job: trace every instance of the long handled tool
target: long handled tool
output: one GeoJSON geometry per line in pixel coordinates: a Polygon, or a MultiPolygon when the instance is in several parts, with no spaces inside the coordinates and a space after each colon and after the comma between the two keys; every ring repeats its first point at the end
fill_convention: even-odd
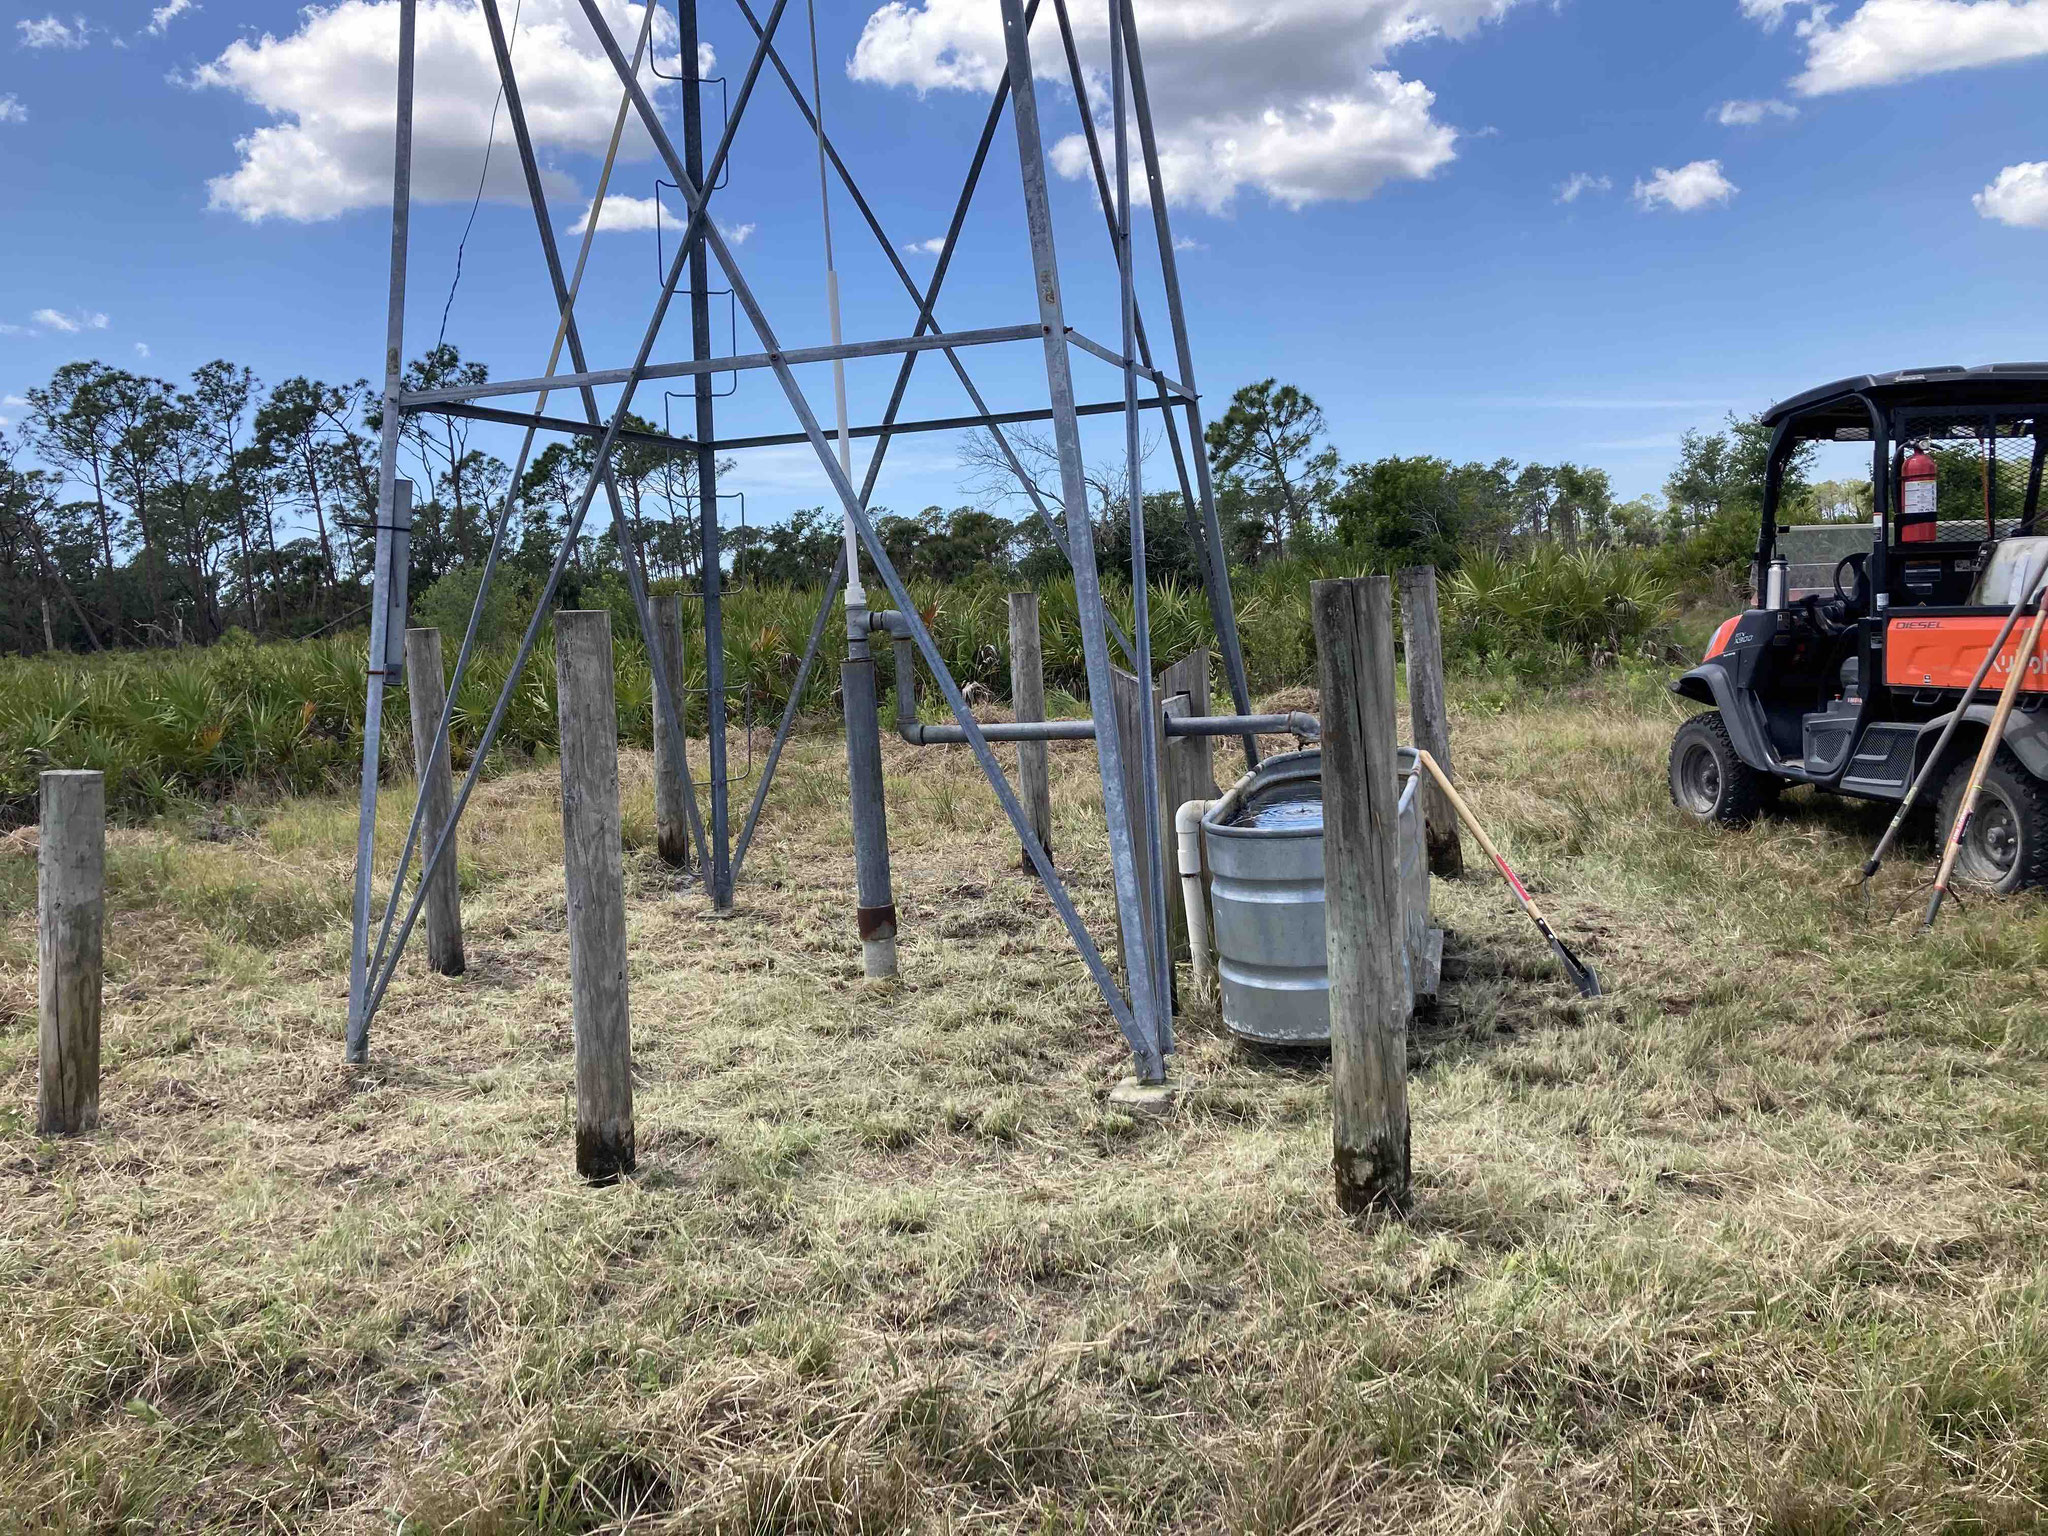
{"type": "Polygon", "coordinates": [[[1560,940],[1527,891],[1480,825],[1470,807],[1428,752],[1418,749],[1416,755],[1418,761],[1432,777],[1469,831],[1498,868],[1524,911],[1534,923],[1584,997],[1602,996],[1602,988],[1593,969],[1560,940]]]}
{"type": "Polygon", "coordinates": [[[2022,639],[1962,797],[1944,852],[1930,900],[1923,918],[1922,931],[1931,928],[1942,905],[1955,864],[1972,819],[1985,776],[2001,744],[2004,731],[2048,616],[2048,602],[2043,603],[2022,639]]]}
{"type": "Polygon", "coordinates": [[[2043,566],[2035,566],[2021,585],[2021,596],[2007,616],[1922,767],[1885,832],[1862,868],[1860,882],[1864,887],[1874,877],[1920,797],[1943,767],[1946,750],[1980,687],[2030,601],[2043,574],[2043,566]]]}

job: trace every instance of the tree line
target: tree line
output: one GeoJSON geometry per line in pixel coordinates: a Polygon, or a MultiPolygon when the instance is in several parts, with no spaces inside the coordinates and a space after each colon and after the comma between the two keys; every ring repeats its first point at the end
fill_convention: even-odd
{"type": "MultiPolygon", "coordinates": [[[[373,544],[380,400],[365,379],[336,384],[298,375],[266,388],[249,368],[216,359],[179,384],[93,361],[69,362],[27,395],[25,419],[0,437],[0,649],[21,652],[209,642],[236,627],[262,638],[300,636],[363,621],[373,544]]],[[[1590,466],[1394,456],[1345,464],[1313,398],[1269,378],[1240,388],[1205,437],[1226,551],[1237,567],[1337,557],[1383,568],[1427,562],[1449,571],[1474,554],[1505,556],[1532,546],[1685,546],[1707,562],[1738,564],[1753,542],[1768,435],[1754,422],[1732,417],[1723,433],[1688,433],[1662,499],[1617,500],[1605,471],[1590,466]]],[[[1006,444],[970,433],[959,462],[967,504],[906,514],[875,508],[876,531],[905,576],[952,583],[983,577],[1043,582],[1066,565],[1049,525],[1065,521],[1057,456],[1049,438],[1018,428],[1006,444]]],[[[410,579],[416,595],[447,582],[434,608],[465,611],[516,468],[471,442],[471,422],[415,414],[401,431],[401,471],[416,483],[410,579]]],[[[614,453],[613,484],[644,545],[652,575],[688,590],[699,584],[695,455],[631,440],[614,453]]],[[[506,536],[504,602],[525,603],[555,559],[592,465],[593,444],[581,438],[546,444],[519,473],[518,515],[506,536]]],[[[840,516],[817,506],[766,519],[737,496],[720,497],[728,580],[755,586],[820,586],[838,554],[840,516]]],[[[1146,460],[1145,551],[1154,580],[1200,581],[1203,537],[1153,429],[1146,460]]],[[[1088,508],[1105,570],[1129,569],[1132,521],[1121,462],[1087,467],[1088,508]]],[[[618,533],[601,501],[568,564],[561,599],[574,604],[619,572],[618,533]]],[[[419,391],[484,382],[485,366],[439,344],[407,365],[403,387],[419,391]]],[[[1807,487],[1803,459],[1788,471],[1789,505],[1856,511],[1855,486],[1807,487]]]]}

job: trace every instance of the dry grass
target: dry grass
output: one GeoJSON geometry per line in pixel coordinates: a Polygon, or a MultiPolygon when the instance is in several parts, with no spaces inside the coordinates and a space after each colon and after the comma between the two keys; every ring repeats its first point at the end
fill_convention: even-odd
{"type": "MultiPolygon", "coordinates": [[[[1589,1007],[1563,986],[1490,879],[1438,886],[1439,917],[1454,929],[1444,1007],[1415,1040],[1416,1214],[1406,1225],[1355,1228],[1332,1215],[1322,1066],[1243,1053],[1202,1016],[1184,1027],[1179,1112],[1141,1124],[1106,1105],[1124,1053],[964,756],[890,749],[905,984],[860,981],[833,739],[799,742],[730,922],[653,861],[647,763],[627,760],[640,1175],[593,1193],[570,1171],[570,1031],[554,782],[536,770],[488,786],[467,837],[469,976],[445,982],[407,961],[359,1081],[337,1071],[350,806],[308,799],[116,836],[103,1130],[60,1144],[33,1136],[32,861],[0,847],[0,1529],[665,1530],[1789,1531],[2038,1529],[2048,1497],[2048,1228],[2040,1202],[2048,1161],[2048,925],[2040,902],[1970,903],[1929,942],[1910,937],[1912,856],[1863,905],[1840,885],[1876,832],[1877,813],[1802,804],[1740,837],[1681,826],[1661,786],[1671,710],[1652,688],[1615,682],[1590,695],[1457,722],[1461,776],[1614,993],[1589,1007]]],[[[1105,899],[1088,757],[1058,751],[1060,851],[1099,927],[1105,899]]]]}

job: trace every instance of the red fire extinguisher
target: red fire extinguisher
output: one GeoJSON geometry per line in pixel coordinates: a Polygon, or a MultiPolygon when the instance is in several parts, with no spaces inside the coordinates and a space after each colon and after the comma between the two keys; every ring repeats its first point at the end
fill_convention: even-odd
{"type": "Polygon", "coordinates": [[[1916,446],[1903,462],[1901,474],[1901,496],[1899,514],[1899,542],[1932,542],[1938,538],[1937,519],[1937,463],[1920,447],[1916,446]]]}

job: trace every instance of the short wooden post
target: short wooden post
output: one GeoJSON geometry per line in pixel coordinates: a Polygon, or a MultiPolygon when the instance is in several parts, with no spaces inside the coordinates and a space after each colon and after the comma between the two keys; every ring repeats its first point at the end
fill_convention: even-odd
{"type": "Polygon", "coordinates": [[[604,609],[555,613],[565,874],[573,1012],[576,1091],[576,1166],[593,1183],[608,1184],[635,1167],[630,1027],[613,655],[609,615],[604,609]]]}
{"type": "MultiPolygon", "coordinates": [[[[1035,592],[1014,592],[1008,595],[1008,630],[1014,719],[1020,722],[1043,721],[1046,709],[1039,599],[1035,592]]],[[[1050,784],[1048,746],[1042,742],[1018,742],[1019,796],[1031,826],[1048,859],[1052,856],[1050,784]]],[[[1034,867],[1027,850],[1020,860],[1027,872],[1034,867]]]]}
{"type": "MultiPolygon", "coordinates": [[[[654,753],[656,844],[659,857],[668,865],[685,870],[691,863],[687,745],[682,735],[671,727],[668,713],[660,708],[658,694],[654,706],[654,753]]],[[[659,645],[675,687],[678,718],[684,714],[683,676],[684,670],[682,598],[674,593],[653,597],[652,604],[659,645]]]]}
{"type": "MultiPolygon", "coordinates": [[[[1435,567],[1425,566],[1402,569],[1399,578],[1413,744],[1430,753],[1447,776],[1454,779],[1445,695],[1440,615],[1435,567]]],[[[1425,836],[1430,873],[1442,878],[1457,878],[1462,872],[1462,849],[1456,813],[1438,785],[1426,777],[1421,787],[1424,798],[1425,836]]]]}
{"type": "MultiPolygon", "coordinates": [[[[1163,737],[1160,758],[1162,830],[1162,868],[1166,875],[1169,942],[1175,959],[1189,959],[1187,926],[1178,873],[1178,846],[1174,818],[1180,806],[1190,800],[1218,798],[1213,765],[1214,737],[1163,737]]],[[[1160,674],[1158,692],[1163,714],[1203,716],[1210,712],[1209,650],[1200,646],[1160,674]]]]}
{"type": "Polygon", "coordinates": [[[1391,604],[1387,577],[1314,582],[1311,599],[1318,657],[1323,737],[1327,949],[1331,1024],[1335,1181],[1338,1203],[1349,1214],[1406,1208],[1410,1181],[1409,1123],[1406,1084],[1406,1017],[1408,1009],[1401,953],[1403,930],[1398,881],[1398,797],[1391,604]]]}
{"type": "MultiPolygon", "coordinates": [[[[451,755],[446,744],[430,764],[426,758],[434,743],[445,702],[445,686],[440,633],[436,628],[407,628],[403,639],[417,791],[423,806],[420,855],[423,867],[449,823],[452,801],[451,755]]],[[[460,976],[465,969],[456,840],[452,837],[428,885],[423,909],[426,931],[426,959],[433,970],[445,976],[460,976]]]]}
{"type": "Polygon", "coordinates": [[[43,1135],[78,1134],[98,1125],[103,963],[105,795],[100,771],[54,770],[40,775],[38,968],[39,972],[39,1067],[37,1129],[43,1135]]]}

